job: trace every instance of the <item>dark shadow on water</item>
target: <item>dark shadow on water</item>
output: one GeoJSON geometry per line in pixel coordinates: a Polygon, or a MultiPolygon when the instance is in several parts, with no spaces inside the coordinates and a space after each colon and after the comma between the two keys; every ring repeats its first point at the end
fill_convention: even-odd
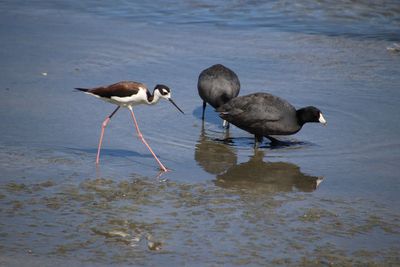
{"type": "Polygon", "coordinates": [[[279,143],[273,143],[269,142],[265,144],[265,147],[271,149],[278,149],[290,147],[299,146],[309,146],[313,144],[307,142],[294,140],[279,140],[279,143]]]}
{"type": "MultiPolygon", "coordinates": [[[[207,106],[205,112],[205,122],[215,125],[220,126],[222,129],[222,124],[223,120],[218,116],[218,114],[213,107],[207,104],[207,106]]],[[[202,119],[202,106],[199,106],[193,110],[192,115],[196,118],[201,121],[202,119]]]]}
{"type": "MultiPolygon", "coordinates": [[[[268,139],[264,138],[263,143],[259,145],[259,149],[270,149],[272,150],[277,149],[292,148],[296,148],[304,146],[312,146],[313,144],[309,142],[294,140],[285,140],[281,139],[280,138],[279,143],[271,143],[268,139]]],[[[221,139],[215,137],[214,141],[236,147],[254,147],[254,138],[252,137],[229,137],[221,139]]]]}
{"type": "MultiPolygon", "coordinates": [[[[146,157],[144,158],[153,157],[150,155],[137,153],[137,152],[131,150],[119,149],[109,149],[105,148],[107,149],[101,149],[101,156],[105,156],[105,155],[109,156],[118,157],[146,157]]],[[[78,151],[81,152],[89,154],[93,154],[95,159],[97,152],[97,148],[79,149],[81,148],[66,148],[74,153],[78,153],[78,151]]]]}
{"type": "Polygon", "coordinates": [[[282,162],[266,162],[263,160],[264,156],[264,151],[258,150],[247,162],[232,166],[225,172],[216,176],[215,185],[223,188],[242,189],[252,189],[266,191],[272,193],[297,191],[310,192],[315,191],[323,178],[322,177],[312,176],[302,173],[299,166],[292,163],[282,162]]]}

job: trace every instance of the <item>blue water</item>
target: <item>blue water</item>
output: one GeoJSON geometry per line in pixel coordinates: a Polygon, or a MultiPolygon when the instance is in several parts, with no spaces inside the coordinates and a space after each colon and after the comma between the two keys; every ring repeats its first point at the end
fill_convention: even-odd
{"type": "MultiPolygon", "coordinates": [[[[257,28],[264,28],[274,31],[279,31],[353,37],[379,39],[399,41],[400,37],[400,6],[398,1],[337,1],[333,3],[329,1],[315,1],[311,0],[292,2],[294,1],[231,1],[227,3],[223,1],[153,1],[145,3],[139,3],[131,1],[86,1],[82,3],[78,1],[53,2],[49,1],[31,1],[27,8],[29,13],[32,8],[37,12],[68,12],[88,14],[99,16],[109,19],[124,19],[134,23],[158,25],[163,24],[172,25],[211,25],[217,27],[236,28],[244,28],[250,30],[257,28]]],[[[22,4],[17,1],[2,1],[3,9],[18,7],[20,10],[22,4]]]]}
{"type": "Polygon", "coordinates": [[[399,40],[400,6],[397,1],[300,1],[259,2],[255,1],[167,1],[138,2],[130,1],[2,1],[0,23],[0,266],[37,266],[72,265],[107,266],[111,264],[148,266],[206,265],[299,266],[330,265],[399,265],[399,198],[400,122],[400,54],[394,48],[399,40]],[[253,149],[253,136],[233,126],[227,134],[221,127],[221,121],[211,108],[207,108],[205,124],[201,122],[201,101],[197,93],[197,79],[201,70],[215,63],[222,63],[234,70],[242,81],[241,95],[259,91],[269,92],[288,100],[297,107],[314,105],[321,109],[329,126],[307,125],[296,135],[283,138],[294,145],[275,149],[265,142],[257,153],[253,149]],[[153,107],[140,106],[134,109],[142,132],[162,162],[173,171],[159,176],[156,162],[136,137],[128,110],[119,110],[106,129],[100,167],[94,165],[101,122],[115,107],[72,89],[76,87],[87,87],[110,84],[120,80],[143,81],[150,89],[160,82],[171,87],[174,100],[186,113],[182,116],[170,103],[162,102],[153,107]]]}

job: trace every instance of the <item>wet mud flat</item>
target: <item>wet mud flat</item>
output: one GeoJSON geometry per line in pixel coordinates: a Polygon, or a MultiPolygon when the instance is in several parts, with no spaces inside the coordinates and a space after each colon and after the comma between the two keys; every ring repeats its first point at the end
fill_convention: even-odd
{"type": "MultiPolygon", "coordinates": [[[[400,227],[400,218],[398,214],[376,202],[361,198],[350,200],[313,195],[318,177],[306,176],[299,168],[285,166],[286,176],[282,171],[274,172],[275,164],[265,163],[263,168],[270,170],[270,175],[252,175],[254,168],[235,165],[241,174],[236,176],[221,175],[212,180],[199,183],[187,183],[177,182],[164,177],[147,177],[135,174],[117,179],[113,176],[83,177],[78,173],[62,175],[59,170],[71,168],[79,163],[70,156],[56,157],[50,155],[46,157],[38,157],[29,172],[46,173],[41,175],[14,177],[0,186],[1,220],[0,228],[2,259],[2,265],[18,265],[20,258],[35,265],[50,265],[55,262],[66,265],[78,262],[90,265],[126,264],[133,265],[185,264],[278,265],[314,266],[335,264],[344,265],[389,265],[398,263],[398,238],[400,227]],[[384,240],[386,246],[377,245],[384,240]]],[[[26,163],[22,157],[17,162],[26,163]]],[[[15,152],[15,159],[22,156],[15,152]]]]}

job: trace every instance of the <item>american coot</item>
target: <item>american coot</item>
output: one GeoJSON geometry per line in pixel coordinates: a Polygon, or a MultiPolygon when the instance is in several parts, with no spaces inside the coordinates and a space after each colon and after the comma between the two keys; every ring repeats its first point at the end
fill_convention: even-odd
{"type": "Polygon", "coordinates": [[[280,142],[269,135],[290,135],[299,131],[306,122],[319,122],[326,125],[326,122],[320,110],[312,106],[302,108],[297,110],[288,102],[276,96],[266,93],[256,93],[234,98],[217,109],[221,118],[250,133],[255,135],[255,148],[261,142],[264,136],[271,140],[272,144],[276,144],[280,142]]]}
{"type": "Polygon", "coordinates": [[[125,107],[129,109],[133,119],[137,133],[139,137],[149,150],[163,171],[168,171],[159,160],[146,141],[140,131],[133,110],[133,106],[141,104],[146,104],[150,105],[158,102],[162,98],[169,100],[182,114],[184,112],[175,104],[171,98],[171,93],[169,88],[164,85],[157,85],[151,94],[144,84],[131,81],[123,81],[108,86],[104,86],[90,89],[80,88],[74,88],[99,98],[105,101],[118,105],[116,109],[106,118],[102,124],[102,129],[99,142],[96,160],[97,165],[99,162],[100,151],[101,147],[105,128],[113,115],[117,112],[120,107],[125,107]]]}
{"type": "MultiPolygon", "coordinates": [[[[204,120],[204,115],[207,102],[216,109],[238,95],[240,90],[240,82],[238,77],[233,71],[226,67],[220,64],[216,64],[202,71],[199,76],[198,81],[198,92],[203,101],[202,119],[204,120]]],[[[227,128],[229,125],[225,120],[222,125],[227,128]]]]}

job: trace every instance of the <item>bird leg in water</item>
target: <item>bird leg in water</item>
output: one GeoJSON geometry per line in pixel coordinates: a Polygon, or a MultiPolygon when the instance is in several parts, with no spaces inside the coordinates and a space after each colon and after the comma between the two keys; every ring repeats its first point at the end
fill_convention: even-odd
{"type": "Polygon", "coordinates": [[[130,107],[128,107],[130,111],[135,125],[136,131],[138,136],[148,149],[151,153],[159,165],[162,171],[166,172],[168,171],[166,167],[162,164],[153,151],[144,138],[139,128],[133,111],[132,107],[128,106],[130,107]]]}
{"type": "Polygon", "coordinates": [[[102,124],[102,128],[99,142],[98,147],[97,155],[96,160],[96,164],[99,164],[100,151],[101,149],[104,133],[104,131],[109,122],[113,115],[117,112],[120,107],[119,105],[103,122],[102,124]]]}
{"type": "Polygon", "coordinates": [[[228,129],[229,129],[230,124],[229,123],[228,121],[224,120],[223,121],[223,128],[228,129]]]}
{"type": "Polygon", "coordinates": [[[204,120],[204,118],[206,106],[207,105],[205,101],[203,101],[202,117],[203,122],[204,120]]]}
{"type": "Polygon", "coordinates": [[[260,142],[261,144],[263,140],[263,136],[259,136],[255,135],[255,138],[254,149],[258,149],[260,142]]]}

